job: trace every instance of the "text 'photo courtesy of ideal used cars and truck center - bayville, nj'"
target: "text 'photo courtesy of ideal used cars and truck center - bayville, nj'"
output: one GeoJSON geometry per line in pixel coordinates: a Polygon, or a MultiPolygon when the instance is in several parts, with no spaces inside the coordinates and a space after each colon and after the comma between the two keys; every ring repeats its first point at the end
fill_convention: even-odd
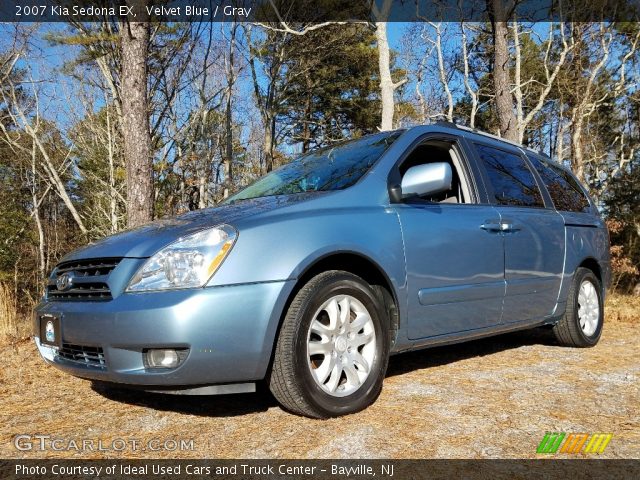
{"type": "Polygon", "coordinates": [[[288,1],[17,0],[0,5],[0,353],[6,364],[0,370],[0,477],[13,479],[46,478],[639,478],[640,466],[640,5],[636,0],[288,1]]]}

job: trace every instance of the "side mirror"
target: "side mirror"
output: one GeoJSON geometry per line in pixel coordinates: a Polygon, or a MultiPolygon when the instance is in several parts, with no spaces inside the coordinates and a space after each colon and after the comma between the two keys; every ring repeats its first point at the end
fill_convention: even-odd
{"type": "Polygon", "coordinates": [[[407,170],[402,179],[401,185],[402,197],[431,195],[439,193],[450,189],[452,184],[452,173],[451,166],[445,162],[439,162],[415,166],[407,170]]]}

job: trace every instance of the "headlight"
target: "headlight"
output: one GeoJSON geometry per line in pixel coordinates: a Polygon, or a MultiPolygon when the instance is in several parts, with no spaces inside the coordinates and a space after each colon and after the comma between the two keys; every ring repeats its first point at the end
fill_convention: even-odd
{"type": "Polygon", "coordinates": [[[237,236],[237,232],[233,227],[225,225],[203,230],[179,239],[161,250],[147,260],[130,281],[127,291],[131,292],[199,287],[203,287],[212,276],[223,261],[233,245],[237,236]]]}

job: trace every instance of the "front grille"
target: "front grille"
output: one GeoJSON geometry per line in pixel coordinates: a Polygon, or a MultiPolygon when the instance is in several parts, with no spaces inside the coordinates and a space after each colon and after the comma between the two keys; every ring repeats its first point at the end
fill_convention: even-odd
{"type": "Polygon", "coordinates": [[[101,347],[82,346],[65,343],[58,351],[57,355],[69,361],[89,366],[105,368],[105,360],[103,350],[101,347]]]}
{"type": "Polygon", "coordinates": [[[98,259],[79,260],[61,263],[56,268],[47,286],[47,299],[54,301],[67,301],[71,300],[94,301],[107,301],[113,299],[107,280],[110,274],[122,258],[103,258],[98,259]],[[58,279],[64,275],[70,278],[70,284],[59,289],[57,283],[58,279]]]}

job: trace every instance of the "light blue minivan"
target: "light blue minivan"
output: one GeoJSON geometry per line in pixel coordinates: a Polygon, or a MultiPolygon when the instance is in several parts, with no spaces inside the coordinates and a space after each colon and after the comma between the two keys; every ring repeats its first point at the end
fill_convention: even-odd
{"type": "Polygon", "coordinates": [[[609,238],[605,224],[585,190],[570,172],[538,152],[453,124],[440,123],[368,136],[312,152],[268,174],[214,208],[195,211],[111,236],[67,255],[51,273],[45,297],[34,312],[35,341],[44,359],[58,368],[78,377],[157,391],[192,394],[251,392],[259,381],[265,381],[282,406],[292,412],[320,419],[355,412],[368,406],[379,396],[390,354],[548,324],[561,344],[579,348],[596,345],[602,333],[605,288],[610,282],[609,238]]]}

